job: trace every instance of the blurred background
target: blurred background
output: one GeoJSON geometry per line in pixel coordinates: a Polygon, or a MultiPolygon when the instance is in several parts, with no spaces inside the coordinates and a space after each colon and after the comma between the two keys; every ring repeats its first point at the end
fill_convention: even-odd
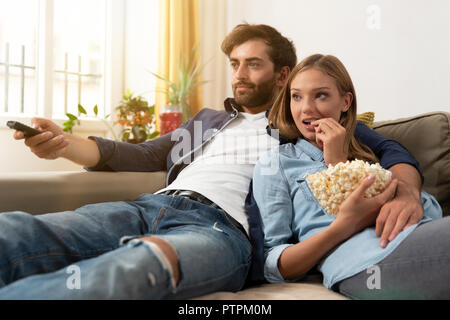
{"type": "Polygon", "coordinates": [[[112,136],[104,120],[114,122],[115,108],[120,104],[127,89],[155,106],[155,119],[168,100],[167,96],[158,89],[168,85],[151,73],[163,75],[176,82],[177,66],[181,54],[188,54],[195,46],[200,68],[199,80],[208,81],[193,93],[189,104],[192,114],[204,107],[223,109],[223,99],[232,95],[230,72],[226,58],[219,48],[222,40],[235,25],[243,22],[272,25],[296,44],[298,61],[313,53],[334,54],[345,64],[353,80],[357,93],[359,112],[375,111],[375,121],[388,120],[439,110],[450,111],[449,75],[450,71],[450,1],[446,0],[229,0],[0,0],[0,139],[1,143],[0,172],[30,171],[83,170],[63,159],[48,161],[36,158],[21,142],[12,138],[13,131],[6,127],[6,120],[17,120],[28,124],[34,116],[49,117],[63,126],[68,114],[80,115],[78,105],[82,105],[87,112],[74,129],[75,133],[84,136],[93,135],[112,136]]]}

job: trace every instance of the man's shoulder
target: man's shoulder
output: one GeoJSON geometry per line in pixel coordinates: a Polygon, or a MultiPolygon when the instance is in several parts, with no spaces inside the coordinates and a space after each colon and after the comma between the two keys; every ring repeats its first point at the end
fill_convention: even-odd
{"type": "Polygon", "coordinates": [[[217,117],[228,116],[229,113],[227,111],[223,110],[218,110],[210,108],[203,108],[199,111],[198,111],[194,117],[194,119],[198,119],[197,118],[201,119],[213,117],[217,117]]]}
{"type": "Polygon", "coordinates": [[[219,110],[207,108],[203,108],[198,112],[190,120],[187,124],[188,128],[192,127],[197,122],[201,122],[204,128],[218,128],[222,126],[226,121],[230,119],[230,113],[224,110],[219,110]]]}

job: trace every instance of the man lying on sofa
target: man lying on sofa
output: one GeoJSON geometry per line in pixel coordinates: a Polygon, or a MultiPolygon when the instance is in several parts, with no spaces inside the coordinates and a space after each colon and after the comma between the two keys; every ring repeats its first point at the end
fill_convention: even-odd
{"type": "MultiPolygon", "coordinates": [[[[143,194],[134,201],[103,203],[84,206],[72,212],[61,212],[34,216],[21,212],[0,213],[0,298],[7,299],[157,299],[188,298],[218,291],[235,291],[244,287],[252,261],[252,241],[257,245],[262,244],[249,227],[244,205],[256,160],[271,147],[278,145],[278,140],[266,133],[267,120],[265,114],[297,61],[294,45],[271,26],[246,24],[237,26],[223,41],[222,49],[229,58],[232,74],[233,99],[226,99],[224,111],[204,109],[173,133],[136,145],[94,137],[87,139],[65,133],[52,121],[40,118],[33,119],[35,126],[45,132],[25,140],[25,144],[40,158],[51,159],[62,157],[84,166],[89,170],[120,171],[168,171],[167,187],[154,194],[143,194]],[[67,285],[68,270],[79,269],[81,278],[77,287],[67,285]]],[[[386,242],[405,226],[419,220],[423,215],[418,197],[421,181],[418,164],[405,149],[362,125],[358,125],[357,133],[364,143],[372,148],[385,166],[389,167],[400,181],[396,198],[383,206],[377,224],[377,231],[386,242]],[[411,181],[404,177],[416,177],[411,181]]],[[[24,139],[23,133],[14,132],[14,139],[24,139]]]]}

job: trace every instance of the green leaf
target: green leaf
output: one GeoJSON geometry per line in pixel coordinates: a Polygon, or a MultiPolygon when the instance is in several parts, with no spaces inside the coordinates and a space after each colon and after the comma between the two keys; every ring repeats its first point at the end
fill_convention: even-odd
{"type": "Polygon", "coordinates": [[[78,104],[78,110],[79,114],[83,114],[87,115],[87,113],[83,106],[80,104],[78,104]]]}
{"type": "Polygon", "coordinates": [[[70,113],[66,113],[66,116],[72,121],[74,121],[78,119],[78,117],[70,113]]]}
{"type": "Polygon", "coordinates": [[[97,104],[96,104],[93,109],[95,116],[98,116],[98,108],[97,104]]]}
{"type": "Polygon", "coordinates": [[[157,137],[160,133],[158,131],[154,131],[154,132],[148,135],[147,138],[148,139],[153,139],[157,137]]]}

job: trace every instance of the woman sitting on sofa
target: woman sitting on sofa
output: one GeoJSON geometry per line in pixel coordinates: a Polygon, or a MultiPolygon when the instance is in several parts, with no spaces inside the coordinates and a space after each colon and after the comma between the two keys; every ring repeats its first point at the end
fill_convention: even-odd
{"type": "Polygon", "coordinates": [[[372,176],[367,177],[350,196],[340,205],[338,215],[330,215],[314,197],[305,178],[309,174],[326,170],[328,165],[355,159],[361,159],[373,163],[379,161],[370,149],[358,143],[353,134],[356,123],[356,95],[350,76],[341,62],[336,57],[317,54],[305,59],[293,69],[287,82],[269,114],[269,127],[279,129],[280,136],[296,140],[296,143],[288,143],[270,151],[258,161],[254,171],[253,192],[260,211],[264,226],[265,276],[269,282],[296,281],[317,266],[324,277],[323,282],[325,286],[352,298],[427,298],[450,298],[450,274],[447,269],[450,262],[450,219],[442,219],[442,210],[434,197],[422,190],[421,197],[424,213],[421,221],[404,229],[385,246],[380,246],[374,225],[381,206],[392,198],[396,190],[397,182],[394,178],[382,193],[372,198],[365,198],[364,193],[376,179],[372,176]],[[268,170],[278,164],[278,170],[268,170]]]}

